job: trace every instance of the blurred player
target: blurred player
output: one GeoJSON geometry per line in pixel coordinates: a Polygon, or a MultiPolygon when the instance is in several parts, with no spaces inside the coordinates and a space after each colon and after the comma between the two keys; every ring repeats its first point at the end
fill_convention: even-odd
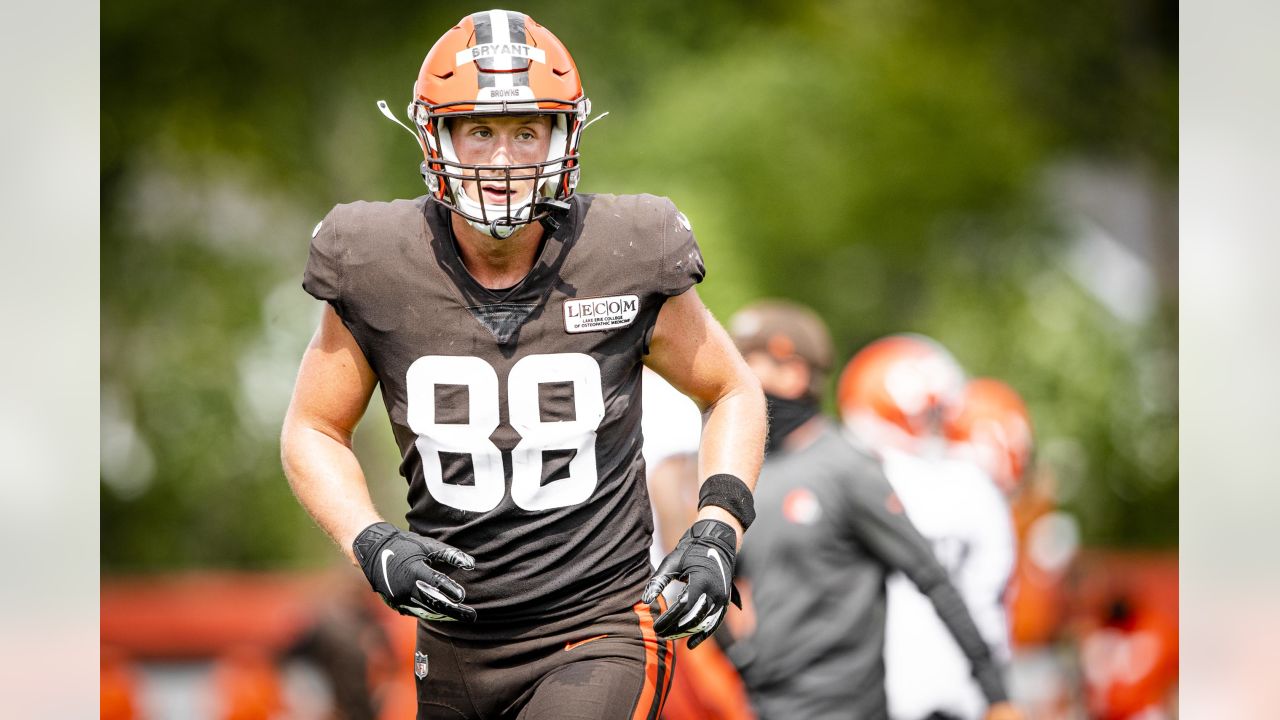
{"type": "Polygon", "coordinates": [[[1068,577],[1079,546],[1079,529],[1074,517],[1057,509],[1055,481],[1050,468],[1042,466],[1031,472],[1034,436],[1029,411],[1019,394],[1004,382],[990,378],[975,378],[966,385],[959,412],[949,418],[947,432],[954,456],[976,464],[992,477],[1011,502],[1017,546],[1015,565],[1007,597],[1012,652],[1010,691],[1022,707],[1035,718],[1063,717],[1075,691],[1066,678],[1076,674],[1069,660],[1054,647],[1066,628],[1068,605],[1068,577]]]}
{"type": "Polygon", "coordinates": [[[990,476],[1013,505],[1018,551],[1007,604],[1010,609],[1013,639],[1024,644],[1040,644],[1049,641],[1062,615],[1061,609],[1054,611],[1057,583],[1045,584],[1043,578],[1056,574],[1050,567],[1037,567],[1045,552],[1030,552],[1026,544],[1033,523],[1049,515],[1054,510],[1053,498],[1043,489],[1044,479],[1032,484],[1025,481],[1033,448],[1032,426],[1026,405],[1016,391],[1004,382],[990,378],[976,378],[967,383],[957,410],[947,420],[946,434],[954,457],[973,463],[990,476]]]}
{"type": "Polygon", "coordinates": [[[960,597],[924,539],[912,525],[873,455],[852,443],[820,413],[819,398],[832,362],[832,345],[824,324],[807,308],[783,301],[761,301],[742,310],[730,322],[731,334],[764,388],[770,409],[770,436],[757,494],[758,520],[745,540],[740,566],[755,614],[754,631],[728,645],[728,655],[740,669],[758,714],[763,719],[887,718],[883,659],[886,576],[896,570],[905,573],[925,594],[963,648],[992,707],[990,718],[1019,717],[1007,702],[1001,673],[960,597]]]}
{"type": "MultiPolygon", "coordinates": [[[[1008,507],[993,480],[972,463],[947,458],[947,421],[962,409],[966,382],[960,365],[940,344],[920,335],[895,335],[870,343],[848,363],[838,386],[838,403],[847,428],[880,456],[888,479],[912,523],[929,542],[938,561],[962,597],[983,637],[1001,667],[1009,661],[1008,623],[1004,607],[1004,595],[1014,564],[1014,536],[1008,507]]],[[[986,704],[982,690],[970,673],[970,663],[929,600],[908,578],[896,572],[889,580],[885,654],[886,682],[890,716],[898,720],[921,720],[925,718],[980,718],[986,704]]]]}
{"type": "MultiPolygon", "coordinates": [[[[335,715],[346,720],[375,720],[379,704],[377,696],[383,695],[383,675],[392,675],[383,668],[395,657],[391,645],[392,639],[379,623],[380,607],[370,595],[365,584],[352,575],[344,572],[326,585],[319,600],[314,621],[306,628],[289,649],[289,656],[303,659],[313,665],[325,679],[331,691],[335,715]]],[[[392,682],[408,678],[397,672],[385,680],[392,682]]]]}
{"type": "Polygon", "coordinates": [[[302,286],[327,304],[318,330],[304,356],[281,440],[284,467],[296,496],[394,610],[420,618],[415,659],[419,718],[652,718],[658,714],[678,637],[694,647],[716,629],[730,600],[737,541],[753,517],[751,491],[761,458],[765,409],[758,383],[692,288],[705,272],[688,219],[663,197],[578,194],[579,141],[591,108],[568,50],[548,30],[521,13],[493,9],[465,16],[436,43],[421,66],[409,112],[429,194],[415,200],[337,205],[314,230],[302,286]],[[653,575],[648,556],[651,528],[641,457],[641,366],[653,368],[707,411],[700,453],[700,507],[696,521],[653,575]],[[402,457],[410,507],[408,533],[382,520],[373,507],[350,438],[378,383],[402,457]],[[654,601],[668,581],[685,580],[685,590],[663,615],[654,601]]]}
{"type": "Polygon", "coordinates": [[[975,378],[966,383],[956,410],[947,417],[945,432],[954,456],[972,461],[983,469],[1007,497],[1012,498],[1017,495],[1030,462],[1033,445],[1032,425],[1026,405],[1016,391],[1004,382],[991,378],[975,378]]]}

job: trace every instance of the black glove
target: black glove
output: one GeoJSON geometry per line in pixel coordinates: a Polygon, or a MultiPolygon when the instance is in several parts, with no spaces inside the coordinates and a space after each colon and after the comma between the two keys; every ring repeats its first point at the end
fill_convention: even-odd
{"type": "Polygon", "coordinates": [[[657,636],[669,639],[688,637],[687,647],[691,650],[715,632],[723,620],[727,604],[731,601],[740,608],[742,603],[732,582],[736,558],[736,533],[731,526],[718,520],[707,519],[696,522],[682,537],[673,551],[663,560],[646,586],[641,600],[650,604],[672,579],[680,579],[687,583],[679,598],[653,623],[657,636]]]}
{"type": "Polygon", "coordinates": [[[465,596],[463,588],[452,579],[430,567],[429,563],[441,561],[462,569],[474,569],[475,560],[462,551],[435,540],[402,530],[387,522],[378,522],[364,529],[354,540],[353,549],[363,571],[373,588],[391,608],[404,615],[410,615],[429,621],[473,621],[477,618],[475,609],[461,603],[465,596]]]}

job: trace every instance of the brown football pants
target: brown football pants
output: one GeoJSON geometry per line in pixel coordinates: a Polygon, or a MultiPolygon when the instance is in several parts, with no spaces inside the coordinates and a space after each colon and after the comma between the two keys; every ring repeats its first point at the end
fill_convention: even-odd
{"type": "Polygon", "coordinates": [[[670,686],[675,660],[675,643],[656,638],[652,623],[660,611],[658,604],[639,604],[589,623],[563,622],[512,637],[480,641],[451,639],[432,631],[425,622],[418,625],[415,671],[418,697],[418,720],[656,720],[670,686]]]}

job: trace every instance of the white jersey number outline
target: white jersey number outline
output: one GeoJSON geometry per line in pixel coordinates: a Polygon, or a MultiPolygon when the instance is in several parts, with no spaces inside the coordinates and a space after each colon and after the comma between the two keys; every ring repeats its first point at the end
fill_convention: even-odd
{"type": "MultiPolygon", "coordinates": [[[[599,363],[589,355],[578,353],[529,355],[516,362],[507,377],[509,422],[522,438],[512,450],[512,501],[523,510],[537,511],[578,504],[589,498],[598,483],[595,448],[597,429],[605,414],[599,363]],[[539,403],[539,384],[572,382],[575,411],[573,421],[542,421],[539,403]],[[574,450],[567,477],[542,485],[544,450],[574,450]]],[[[421,457],[427,489],[436,501],[458,509],[482,513],[495,509],[505,494],[502,452],[489,438],[499,425],[498,375],[491,365],[479,357],[429,355],[417,359],[406,372],[407,419],[410,429],[419,436],[415,443],[421,457]],[[465,385],[468,389],[468,423],[436,423],[435,385],[465,385]],[[470,454],[474,471],[474,485],[445,484],[440,452],[470,454]]]]}

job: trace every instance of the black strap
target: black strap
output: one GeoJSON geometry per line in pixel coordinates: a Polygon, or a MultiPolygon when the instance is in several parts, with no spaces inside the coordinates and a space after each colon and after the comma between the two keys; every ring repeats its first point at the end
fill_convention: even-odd
{"type": "Polygon", "coordinates": [[[698,509],[710,505],[714,505],[726,511],[740,523],[744,531],[749,527],[756,517],[752,492],[742,480],[731,474],[724,473],[710,476],[700,486],[698,509]]]}

